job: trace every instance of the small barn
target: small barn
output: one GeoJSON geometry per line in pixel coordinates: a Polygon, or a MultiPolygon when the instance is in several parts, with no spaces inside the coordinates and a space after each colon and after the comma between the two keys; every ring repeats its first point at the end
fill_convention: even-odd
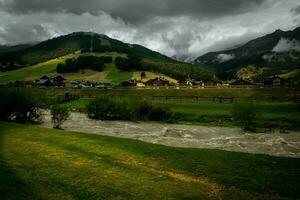
{"type": "Polygon", "coordinates": [[[53,87],[54,86],[51,80],[49,79],[40,79],[36,84],[38,85],[36,86],[43,87],[53,87]]]}

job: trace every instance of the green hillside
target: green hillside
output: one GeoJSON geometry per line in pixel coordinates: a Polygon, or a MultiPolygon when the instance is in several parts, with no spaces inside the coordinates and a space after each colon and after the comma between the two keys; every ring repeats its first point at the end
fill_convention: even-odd
{"type": "MultiPolygon", "coordinates": [[[[10,82],[19,81],[33,81],[38,79],[44,75],[54,75],[59,74],[56,70],[58,63],[64,63],[66,59],[75,58],[81,55],[80,51],[75,53],[47,61],[39,64],[10,71],[0,72],[0,84],[6,84],[10,82]]],[[[88,69],[81,70],[76,73],[68,73],[60,74],[67,79],[67,82],[78,81],[106,82],[117,84],[123,81],[131,79],[139,79],[140,72],[136,71],[128,72],[123,72],[117,69],[114,62],[113,63],[105,64],[104,71],[99,72],[88,69]]],[[[126,54],[115,53],[114,52],[110,53],[98,53],[94,55],[99,56],[112,56],[114,60],[117,57],[126,57],[126,54]]],[[[174,82],[174,79],[162,74],[158,73],[150,72],[146,72],[147,77],[151,78],[160,77],[164,77],[174,82]]]]}
{"type": "MultiPolygon", "coordinates": [[[[63,36],[62,36],[45,41],[33,46],[24,47],[13,51],[9,51],[4,48],[0,52],[0,68],[3,72],[0,72],[0,82],[6,82],[16,80],[30,80],[46,73],[55,73],[54,68],[58,63],[63,63],[65,57],[76,54],[83,55],[92,51],[95,56],[107,55],[112,55],[113,58],[120,57],[125,57],[133,56],[138,57],[141,61],[141,70],[162,73],[177,79],[181,79],[189,77],[200,79],[208,79],[212,77],[214,73],[212,69],[207,69],[189,64],[176,61],[168,57],[139,45],[131,44],[127,44],[100,34],[84,32],[78,32],[63,36]]],[[[119,79],[112,82],[118,82],[130,77],[131,72],[130,71],[118,74],[117,71],[112,69],[113,70],[108,70],[108,79],[119,79]],[[120,75],[122,78],[113,78],[120,75]]],[[[100,75],[103,76],[104,72],[100,75]]]]}

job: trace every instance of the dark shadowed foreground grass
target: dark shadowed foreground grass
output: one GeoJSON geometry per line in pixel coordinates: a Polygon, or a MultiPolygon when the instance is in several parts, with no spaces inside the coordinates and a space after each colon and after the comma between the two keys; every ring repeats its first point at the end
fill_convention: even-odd
{"type": "Polygon", "coordinates": [[[120,199],[300,199],[300,159],[283,158],[213,150],[173,148],[160,145],[155,145],[128,139],[119,139],[111,137],[91,135],[47,129],[36,126],[27,126],[10,123],[0,123],[0,189],[1,199],[120,199]]]}

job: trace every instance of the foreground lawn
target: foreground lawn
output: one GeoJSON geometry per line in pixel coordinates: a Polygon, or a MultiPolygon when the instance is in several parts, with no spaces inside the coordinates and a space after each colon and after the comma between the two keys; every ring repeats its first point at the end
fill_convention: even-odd
{"type": "Polygon", "coordinates": [[[161,145],[155,145],[132,140],[60,131],[32,126],[27,126],[10,123],[0,123],[0,189],[1,199],[134,199],[300,199],[300,193],[300,159],[270,157],[270,156],[244,154],[215,150],[187,149],[166,147],[161,145]]]}

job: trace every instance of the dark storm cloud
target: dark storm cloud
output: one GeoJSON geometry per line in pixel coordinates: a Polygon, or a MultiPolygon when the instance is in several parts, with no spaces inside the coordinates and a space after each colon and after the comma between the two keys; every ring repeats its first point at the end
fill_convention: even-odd
{"type": "Polygon", "coordinates": [[[2,0],[6,3],[1,6],[9,12],[18,13],[24,13],[39,12],[43,11],[48,12],[67,12],[77,14],[81,14],[87,12],[96,15],[101,11],[107,12],[108,13],[115,17],[119,17],[128,22],[134,24],[146,21],[158,16],[162,17],[187,16],[195,17],[199,19],[216,18],[229,15],[233,15],[247,12],[255,9],[268,0],[190,0],[123,0],[91,0],[87,1],[79,0],[2,0]]]}
{"type": "Polygon", "coordinates": [[[291,12],[295,15],[300,15],[300,5],[298,5],[298,6],[291,9],[291,12]]]}
{"type": "Polygon", "coordinates": [[[105,34],[128,43],[137,43],[170,56],[185,57],[196,57],[207,52],[226,49],[246,42],[251,39],[270,33],[277,29],[290,30],[300,25],[299,0],[86,0],[0,0],[0,44],[15,44],[38,41],[78,31],[92,31],[105,34]]]}
{"type": "Polygon", "coordinates": [[[19,44],[35,42],[44,40],[50,37],[50,34],[39,24],[30,24],[18,23],[14,23],[4,27],[2,32],[0,32],[0,38],[2,38],[8,44],[19,44]]]}

